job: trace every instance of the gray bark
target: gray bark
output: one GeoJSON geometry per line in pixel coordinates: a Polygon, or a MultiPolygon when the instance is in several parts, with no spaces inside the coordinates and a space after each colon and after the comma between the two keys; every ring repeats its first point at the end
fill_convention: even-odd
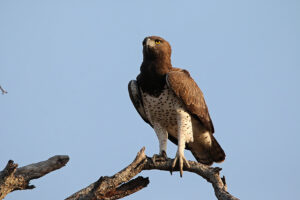
{"type": "Polygon", "coordinates": [[[1,200],[9,193],[16,190],[20,190],[31,189],[35,188],[35,186],[29,184],[30,180],[39,178],[45,175],[66,165],[69,160],[69,156],[63,156],[60,155],[49,158],[48,160],[28,165],[23,167],[17,168],[19,164],[15,164],[11,159],[7,164],[3,171],[0,171],[0,200],[1,200]]]}
{"type": "MultiPolygon", "coordinates": [[[[116,174],[110,177],[100,177],[100,179],[94,183],[79,191],[67,198],[66,200],[106,200],[119,199],[126,196],[138,191],[142,189],[147,186],[149,182],[148,178],[139,177],[135,179],[130,180],[135,176],[144,170],[154,170],[175,171],[179,171],[179,167],[172,168],[173,159],[167,158],[165,159],[155,160],[155,163],[152,158],[146,156],[144,152],[145,148],[142,148],[138,153],[135,159],[132,163],[122,170],[116,174]]],[[[225,177],[221,178],[219,174],[222,168],[215,167],[217,168],[210,167],[200,163],[192,161],[188,161],[190,165],[190,168],[184,167],[182,170],[195,173],[201,176],[205,179],[212,184],[216,196],[218,200],[237,200],[239,199],[227,192],[227,186],[225,181],[225,177]]]]}
{"type": "MultiPolygon", "coordinates": [[[[138,153],[136,157],[132,163],[122,170],[114,175],[109,177],[105,176],[83,189],[75,193],[65,200],[110,200],[119,199],[132,194],[146,187],[149,183],[149,179],[140,176],[136,178],[133,178],[143,170],[150,170],[179,171],[178,165],[172,170],[173,159],[168,158],[162,159],[156,159],[155,161],[151,158],[146,156],[144,152],[145,148],[142,148],[138,153]]],[[[17,190],[33,189],[35,186],[29,184],[30,180],[39,178],[50,172],[58,169],[66,165],[69,160],[69,156],[54,156],[45,161],[28,165],[23,167],[18,168],[17,164],[10,160],[4,170],[0,172],[0,200],[2,200],[8,193],[17,190]]],[[[214,167],[210,167],[194,161],[188,161],[190,166],[191,167],[184,167],[183,170],[197,174],[201,176],[212,184],[216,196],[218,200],[237,200],[239,199],[227,192],[227,186],[225,181],[225,177],[220,177],[219,173],[222,168],[214,167]]]]}

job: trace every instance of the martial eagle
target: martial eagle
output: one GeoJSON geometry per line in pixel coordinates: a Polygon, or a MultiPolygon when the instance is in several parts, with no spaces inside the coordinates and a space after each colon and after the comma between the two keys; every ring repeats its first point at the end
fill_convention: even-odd
{"type": "Polygon", "coordinates": [[[179,146],[173,164],[173,169],[178,161],[181,175],[182,176],[184,163],[188,167],[190,167],[184,156],[184,148],[190,150],[198,162],[209,165],[213,164],[213,162],[222,162],[225,158],[225,153],[213,135],[214,131],[214,127],[207,108],[202,92],[187,70],[172,67],[171,60],[171,47],[169,43],[161,37],[155,36],[150,36],[143,39],[143,61],[140,68],[140,73],[137,77],[137,80],[130,80],[128,87],[131,100],[137,111],[145,122],[146,122],[154,129],[159,141],[159,153],[158,157],[166,157],[167,143],[167,138],[179,146]]]}

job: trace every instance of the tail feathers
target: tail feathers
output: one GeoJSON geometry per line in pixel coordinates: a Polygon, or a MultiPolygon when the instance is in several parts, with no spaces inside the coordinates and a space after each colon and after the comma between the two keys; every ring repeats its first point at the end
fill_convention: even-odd
{"type": "Polygon", "coordinates": [[[226,156],[224,151],[221,147],[217,141],[214,137],[214,136],[211,137],[212,141],[212,145],[210,149],[210,153],[212,158],[214,162],[221,162],[225,160],[225,156],[226,156]]]}
{"type": "Polygon", "coordinates": [[[209,135],[211,136],[211,142],[209,146],[207,143],[203,143],[203,141],[195,141],[192,143],[187,144],[187,147],[192,153],[198,162],[203,163],[201,164],[212,165],[214,161],[215,162],[221,162],[225,160],[225,156],[226,156],[223,149],[221,147],[213,135],[209,135]]]}

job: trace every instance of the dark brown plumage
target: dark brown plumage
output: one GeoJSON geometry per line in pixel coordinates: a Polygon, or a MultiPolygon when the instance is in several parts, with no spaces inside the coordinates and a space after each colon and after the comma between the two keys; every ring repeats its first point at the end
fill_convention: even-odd
{"type": "Polygon", "coordinates": [[[137,81],[139,86],[143,88],[145,92],[149,93],[151,95],[156,96],[160,94],[162,90],[166,83],[166,74],[172,70],[171,59],[171,47],[169,43],[161,38],[156,36],[152,36],[152,40],[160,41],[162,45],[160,45],[160,49],[151,49],[145,45],[146,38],[144,39],[143,44],[144,48],[143,49],[143,54],[144,58],[142,64],[140,68],[141,73],[137,77],[137,81]]]}
{"type": "Polygon", "coordinates": [[[214,162],[222,162],[225,158],[225,153],[212,134],[214,133],[214,128],[202,93],[200,89],[192,78],[187,70],[172,67],[171,62],[171,47],[169,43],[161,37],[156,36],[146,37],[143,43],[143,61],[140,69],[140,73],[137,77],[137,81],[131,81],[128,86],[130,97],[135,107],[142,118],[153,127],[158,136],[160,143],[160,153],[166,149],[166,145],[163,142],[166,134],[171,141],[178,145],[178,139],[180,140],[177,155],[179,159],[179,164],[182,165],[184,158],[180,149],[187,143],[186,148],[190,150],[199,162],[210,165],[214,162]],[[178,118],[183,114],[179,112],[183,112],[188,120],[178,118]],[[192,130],[192,136],[188,136],[189,130],[192,130]],[[192,127],[188,127],[189,122],[192,127]]]}

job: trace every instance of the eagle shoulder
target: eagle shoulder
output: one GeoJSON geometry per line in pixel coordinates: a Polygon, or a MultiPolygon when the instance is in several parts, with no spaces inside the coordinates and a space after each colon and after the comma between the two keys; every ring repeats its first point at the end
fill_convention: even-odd
{"type": "Polygon", "coordinates": [[[208,111],[208,109],[202,92],[196,83],[192,78],[187,70],[183,70],[178,68],[173,68],[175,69],[168,73],[166,77],[166,81],[169,87],[175,94],[185,105],[188,111],[197,118],[206,129],[212,133],[214,133],[214,127],[208,111]]]}

